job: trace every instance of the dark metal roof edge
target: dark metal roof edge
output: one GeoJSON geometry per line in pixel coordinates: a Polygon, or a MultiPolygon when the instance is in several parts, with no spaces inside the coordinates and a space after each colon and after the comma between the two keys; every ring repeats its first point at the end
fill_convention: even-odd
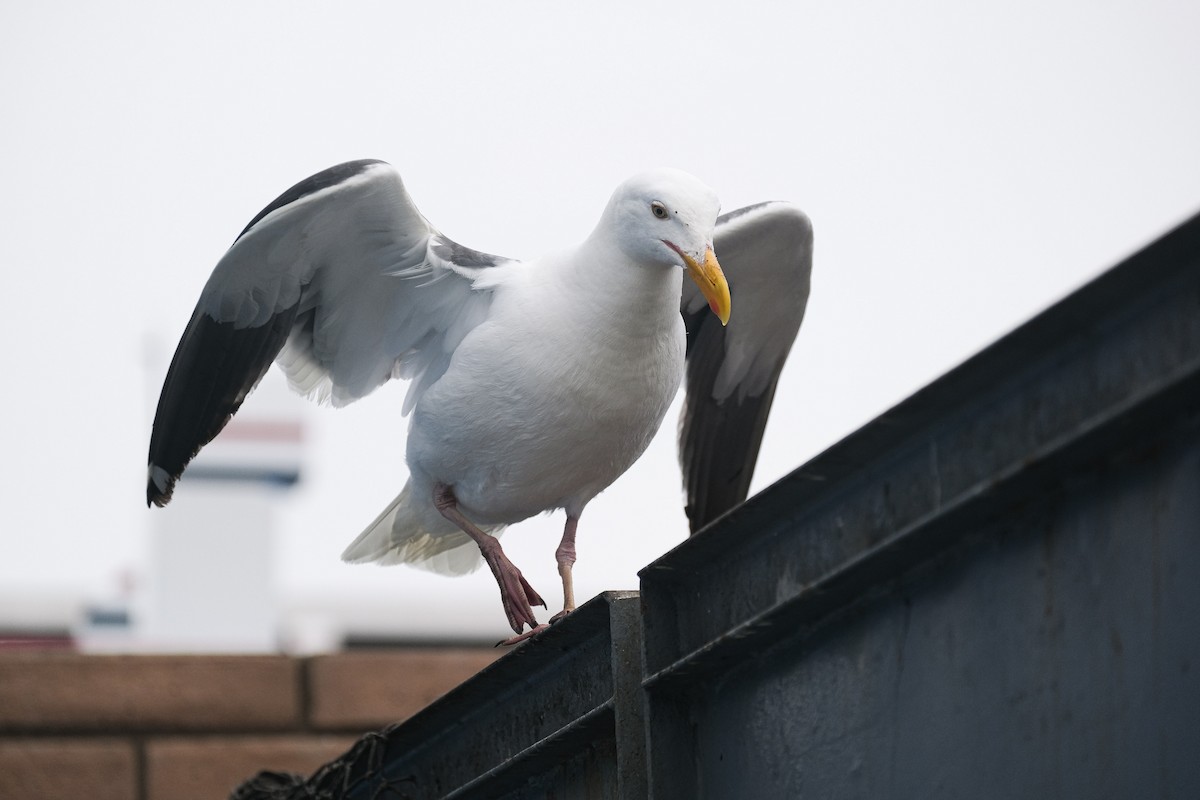
{"type": "Polygon", "coordinates": [[[1159,384],[1148,386],[1137,396],[1068,436],[1053,440],[1025,460],[993,478],[988,485],[957,498],[841,564],[781,603],[742,621],[727,632],[646,675],[642,684],[648,691],[669,690],[697,677],[719,671],[726,665],[752,658],[781,640],[777,631],[782,627],[790,630],[792,642],[805,637],[843,609],[868,601],[939,551],[951,537],[957,536],[966,519],[986,517],[995,507],[1016,502],[1046,473],[1061,468],[1063,464],[1086,459],[1094,442],[1111,443],[1116,430],[1126,442],[1171,417],[1172,406],[1187,406],[1200,388],[1200,362],[1194,362],[1190,371],[1177,374],[1159,384]]]}
{"type": "Polygon", "coordinates": [[[667,581],[682,571],[707,564],[728,551],[732,542],[744,541],[746,534],[777,518],[781,512],[816,500],[831,486],[858,471],[866,461],[877,461],[882,453],[893,451],[938,417],[962,404],[962,398],[1031,355],[1045,355],[1047,342],[1078,333],[1079,327],[1107,318],[1110,311],[1126,306],[1135,298],[1200,260],[1200,212],[1003,336],[730,511],[639,571],[639,577],[667,581]]]}
{"type": "Polygon", "coordinates": [[[584,642],[598,638],[611,638],[609,622],[611,605],[637,599],[637,593],[606,591],[586,602],[562,620],[494,662],[386,733],[389,749],[416,749],[461,724],[467,716],[483,713],[485,705],[492,705],[502,696],[517,692],[536,674],[561,661],[571,659],[574,653],[584,642]],[[481,695],[490,698],[486,704],[480,701],[481,695]]]}
{"type": "Polygon", "coordinates": [[[546,772],[546,760],[566,755],[600,738],[597,732],[606,728],[613,730],[614,704],[611,700],[592,709],[550,735],[515,754],[500,764],[446,794],[443,800],[466,800],[473,797],[491,798],[517,787],[531,777],[546,772]]]}

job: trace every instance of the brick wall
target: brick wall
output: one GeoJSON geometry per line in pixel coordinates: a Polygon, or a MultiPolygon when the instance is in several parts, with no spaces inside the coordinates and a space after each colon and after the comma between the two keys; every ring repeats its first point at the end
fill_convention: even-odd
{"type": "Polygon", "coordinates": [[[282,656],[168,656],[86,655],[54,651],[0,652],[0,798],[38,799],[84,797],[94,800],[209,800],[227,797],[232,788],[264,768],[307,774],[344,751],[362,734],[408,717],[500,655],[492,648],[418,649],[338,654],[301,659],[282,656]]]}

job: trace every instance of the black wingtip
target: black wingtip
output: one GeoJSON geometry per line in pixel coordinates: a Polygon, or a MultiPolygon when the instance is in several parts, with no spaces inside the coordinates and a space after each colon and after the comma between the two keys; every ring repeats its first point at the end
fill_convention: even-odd
{"type": "Polygon", "coordinates": [[[165,380],[152,428],[148,462],[147,504],[162,507],[169,503],[176,483],[196,454],[220,432],[236,412],[245,398],[261,379],[282,347],[295,321],[297,304],[277,312],[262,326],[238,329],[232,322],[216,322],[198,307],[182,337],[165,380]]]}
{"type": "Polygon", "coordinates": [[[146,488],[147,507],[165,507],[171,500],[178,476],[171,475],[151,462],[148,467],[147,490],[146,488]],[[161,486],[155,479],[155,469],[160,472],[165,485],[161,486]]]}

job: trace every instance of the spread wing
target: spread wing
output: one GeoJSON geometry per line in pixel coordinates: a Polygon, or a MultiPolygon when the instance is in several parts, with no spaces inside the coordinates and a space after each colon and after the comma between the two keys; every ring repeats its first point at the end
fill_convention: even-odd
{"type": "Polygon", "coordinates": [[[403,409],[406,414],[423,391],[444,373],[453,352],[466,334],[488,316],[492,292],[473,288],[474,277],[504,259],[467,249],[438,233],[417,210],[396,171],[383,161],[363,160],[338,165],[298,183],[270,204],[252,220],[213,270],[175,352],[159,400],[150,441],[147,501],[161,506],[169,502],[175,482],[198,451],[219,433],[275,360],[281,366],[294,390],[337,406],[355,401],[394,376],[413,380],[403,409]]]}
{"type": "Polygon", "coordinates": [[[801,324],[809,295],[813,240],[811,224],[804,213],[788,203],[771,202],[740,209],[719,217],[713,246],[731,287],[732,313],[726,328],[708,311],[702,294],[687,281],[681,306],[688,333],[685,403],[679,427],[679,448],[690,528],[693,533],[746,498],[779,376],[801,324]]]}

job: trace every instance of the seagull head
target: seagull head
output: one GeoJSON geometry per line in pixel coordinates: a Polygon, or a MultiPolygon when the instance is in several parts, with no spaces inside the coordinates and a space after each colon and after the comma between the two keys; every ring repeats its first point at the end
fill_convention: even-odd
{"type": "Polygon", "coordinates": [[[618,245],[625,254],[637,263],[650,267],[684,268],[699,287],[713,312],[726,325],[730,314],[730,295],[727,283],[715,255],[712,242],[720,204],[715,192],[690,174],[675,169],[658,169],[636,175],[622,183],[613,194],[601,224],[614,225],[618,245]]]}

